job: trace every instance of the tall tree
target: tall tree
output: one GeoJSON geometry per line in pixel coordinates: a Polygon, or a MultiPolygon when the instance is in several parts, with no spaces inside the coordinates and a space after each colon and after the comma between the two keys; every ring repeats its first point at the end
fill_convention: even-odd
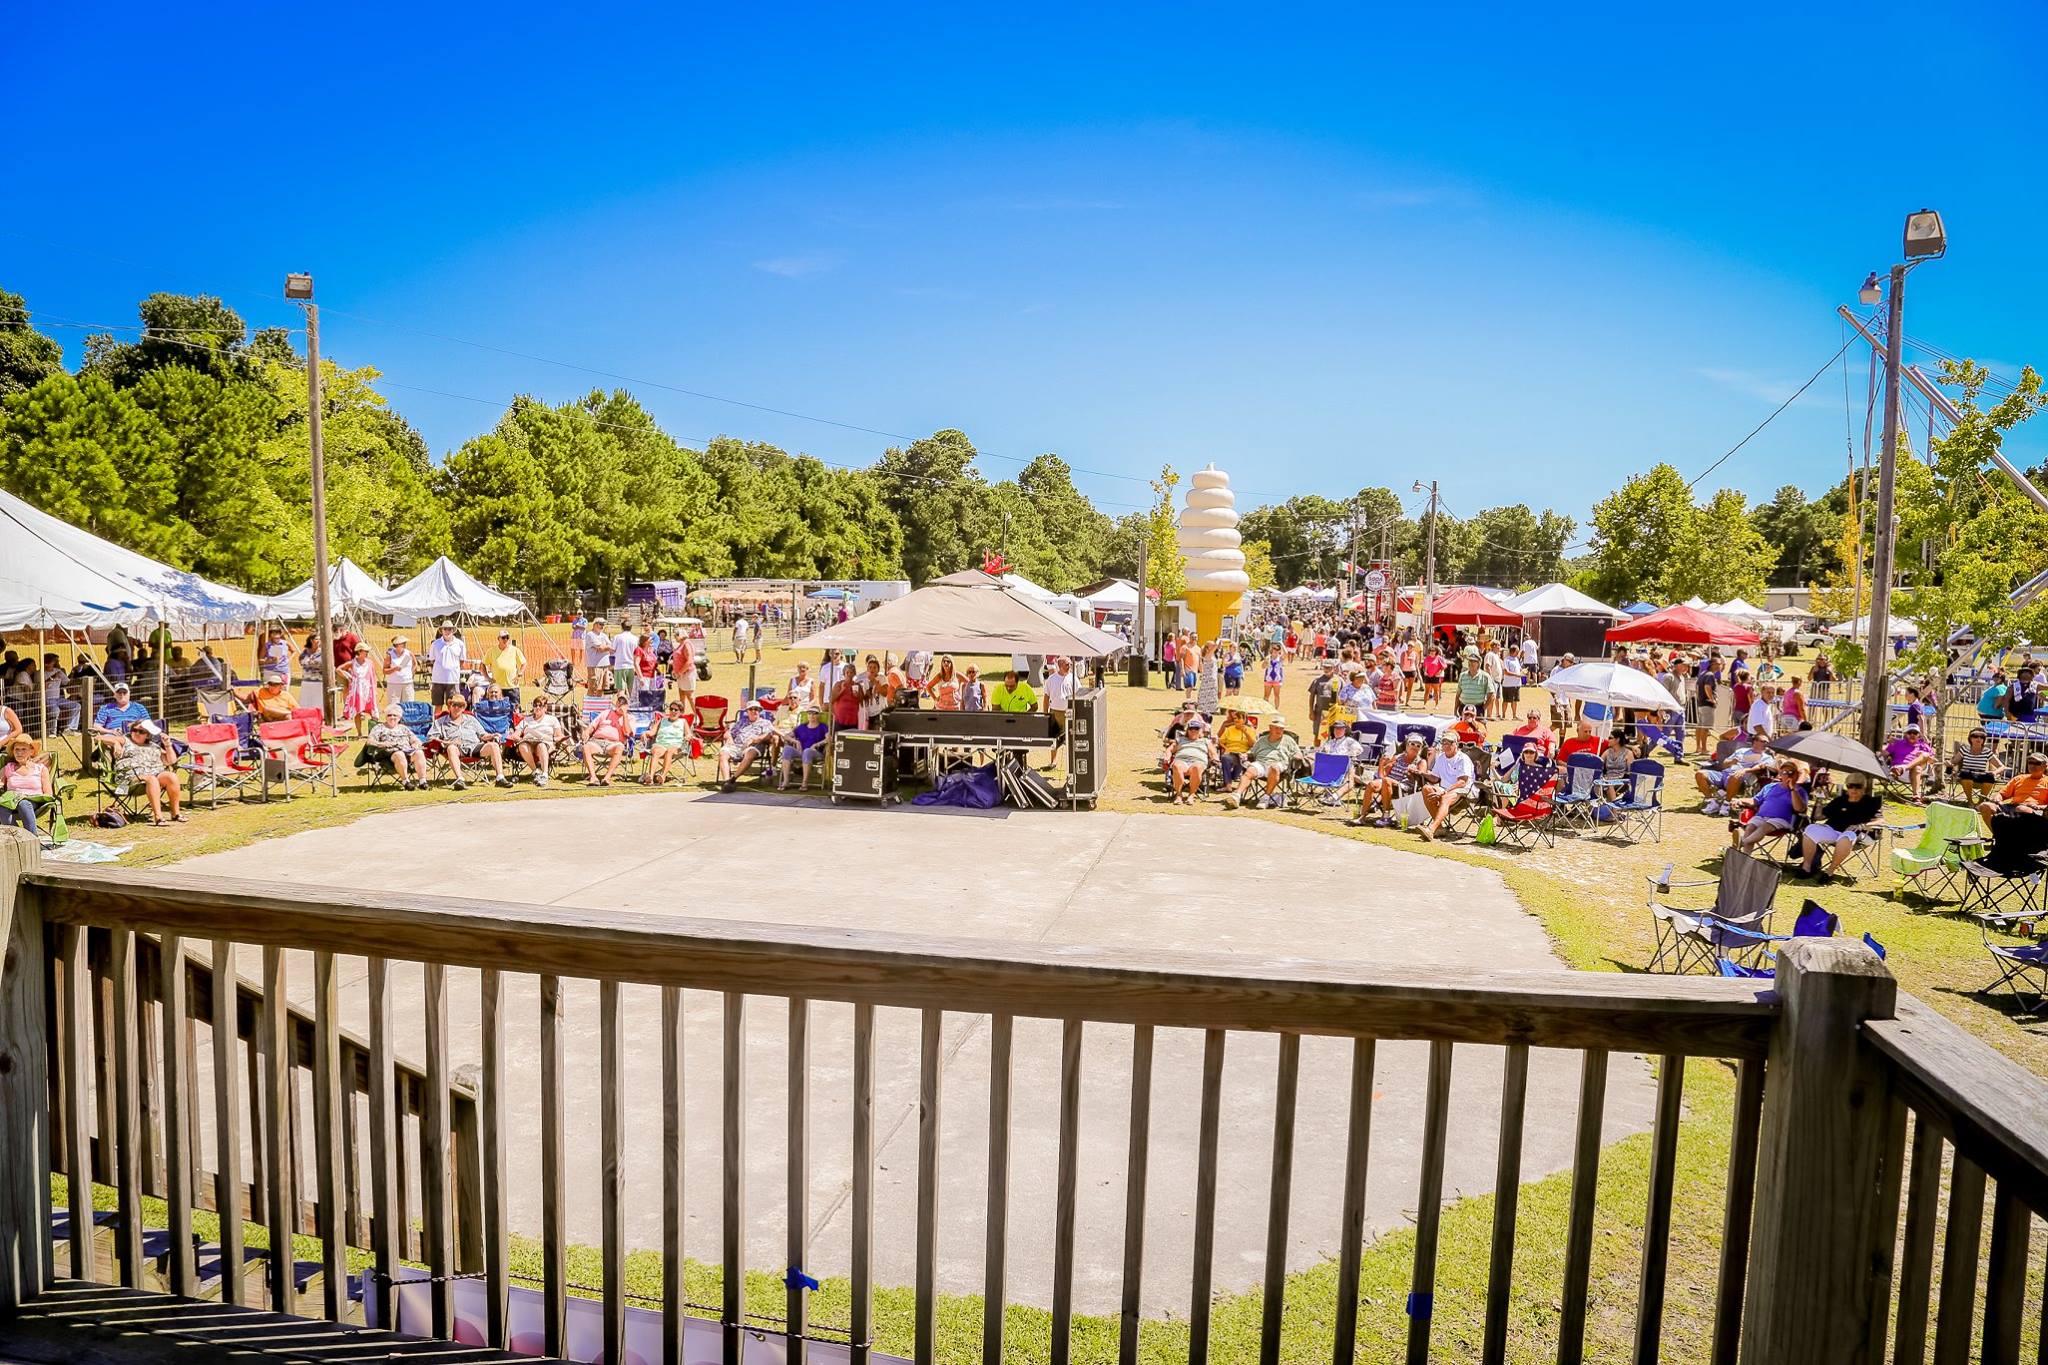
{"type": "Polygon", "coordinates": [[[24,297],[0,288],[0,398],[22,391],[63,372],[62,350],[58,342],[33,328],[24,297]]]}
{"type": "Polygon", "coordinates": [[[153,292],[137,306],[143,329],[138,339],[129,343],[102,332],[88,337],[85,369],[105,376],[118,387],[132,386],[153,370],[168,365],[182,365],[222,379],[247,376],[246,326],[241,316],[215,296],[153,292]]]}
{"type": "Polygon", "coordinates": [[[1811,583],[1834,566],[1834,539],[1836,518],[1829,516],[1821,502],[1810,502],[1796,485],[1780,486],[1771,502],[1759,504],[1751,513],[1752,523],[1765,540],[1779,549],[1779,558],[1770,585],[1788,587],[1811,583]]]}
{"type": "Polygon", "coordinates": [[[1622,487],[1594,506],[1589,571],[1581,587],[1603,601],[1620,604],[1663,595],[1665,576],[1687,536],[1697,511],[1683,476],[1669,463],[1660,462],[1644,473],[1629,477],[1622,487]]]}
{"type": "Polygon", "coordinates": [[[1688,519],[1661,578],[1662,595],[1668,600],[1682,600],[1696,595],[1714,603],[1736,598],[1755,599],[1762,595],[1778,557],[1778,548],[1767,541],[1752,522],[1744,495],[1733,489],[1721,489],[1688,519]]]}
{"type": "Polygon", "coordinates": [[[1575,528],[1574,520],[1547,510],[1539,516],[1523,503],[1484,509],[1465,524],[1454,548],[1463,557],[1456,562],[1455,578],[1460,581],[1503,587],[1532,586],[1558,580],[1563,574],[1563,551],[1575,528]]]}
{"type": "Polygon", "coordinates": [[[1065,592],[1101,577],[1107,542],[1111,532],[1111,520],[1074,486],[1070,467],[1056,454],[1042,454],[1031,461],[1017,476],[1016,486],[1032,506],[1043,529],[1049,553],[1043,577],[1032,576],[1049,589],[1065,592]]]}
{"type": "Polygon", "coordinates": [[[1145,555],[1146,581],[1142,586],[1156,591],[1161,603],[1180,597],[1187,591],[1185,572],[1186,560],[1179,544],[1174,492],[1182,477],[1170,465],[1162,467],[1159,478],[1151,482],[1154,497],[1145,532],[1149,544],[1145,555]]]}
{"type": "Polygon", "coordinates": [[[887,502],[903,529],[902,563],[911,581],[920,583],[979,563],[983,551],[998,549],[1000,518],[991,518],[987,484],[973,466],[976,450],[964,432],[947,428],[902,448],[889,448],[873,468],[887,502]]]}

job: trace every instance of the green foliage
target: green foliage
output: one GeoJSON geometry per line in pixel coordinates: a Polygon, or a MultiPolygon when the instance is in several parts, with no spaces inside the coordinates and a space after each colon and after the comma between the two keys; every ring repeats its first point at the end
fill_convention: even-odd
{"type": "Polygon", "coordinates": [[[1724,488],[1683,522],[1673,558],[1667,565],[1661,586],[1665,600],[1675,601],[1697,596],[1710,602],[1761,597],[1778,557],[1778,548],[1766,541],[1752,522],[1743,493],[1724,488]]]}
{"type": "Polygon", "coordinates": [[[0,288],[0,398],[30,388],[44,380],[62,373],[62,350],[57,341],[32,328],[25,299],[21,296],[0,288]]]}
{"type": "Polygon", "coordinates": [[[1571,518],[1546,510],[1539,516],[1523,503],[1486,509],[1458,527],[1453,548],[1458,558],[1445,559],[1440,529],[1439,579],[1506,587],[1539,585],[1561,579],[1564,569],[1563,552],[1577,525],[1571,518]]]}
{"type": "Polygon", "coordinates": [[[1277,575],[1267,542],[1256,540],[1248,540],[1241,543],[1241,549],[1245,557],[1245,570],[1253,590],[1275,586],[1277,582],[1277,575]]]}
{"type": "Polygon", "coordinates": [[[1145,560],[1147,576],[1144,586],[1157,591],[1161,604],[1183,595],[1187,590],[1185,573],[1186,561],[1179,544],[1174,491],[1180,481],[1178,473],[1170,465],[1162,467],[1159,478],[1150,483],[1156,498],[1147,519],[1145,534],[1149,544],[1145,560]]]}
{"type": "Polygon", "coordinates": [[[1768,541],[1753,522],[1743,494],[1726,488],[1715,493],[1703,507],[1695,504],[1686,482],[1673,466],[1661,462],[1645,473],[1633,477],[1594,507],[1591,562],[1581,581],[1585,590],[1608,602],[1626,603],[1641,599],[1670,602],[1697,596],[1713,601],[1761,595],[1777,562],[1780,548],[1768,541]]]}
{"type": "Polygon", "coordinates": [[[149,295],[137,308],[143,325],[138,341],[121,342],[107,333],[88,337],[85,370],[104,376],[118,387],[130,387],[155,369],[178,364],[223,379],[245,376],[250,361],[245,344],[247,328],[242,318],[215,296],[190,296],[160,292],[149,295]]]}
{"type": "Polygon", "coordinates": [[[1772,586],[1796,586],[1810,583],[1840,567],[1835,545],[1837,518],[1825,501],[1808,501],[1797,485],[1780,486],[1771,502],[1759,504],[1750,514],[1752,524],[1765,541],[1779,550],[1777,564],[1769,579],[1772,586]]]}

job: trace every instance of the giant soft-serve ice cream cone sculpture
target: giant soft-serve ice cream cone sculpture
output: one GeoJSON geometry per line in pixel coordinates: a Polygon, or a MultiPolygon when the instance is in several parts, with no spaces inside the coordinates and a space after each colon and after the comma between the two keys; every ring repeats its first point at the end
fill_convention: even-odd
{"type": "Polygon", "coordinates": [[[1229,475],[1210,466],[1194,474],[1187,504],[1178,521],[1178,541],[1185,560],[1186,602],[1196,615],[1198,641],[1206,643],[1219,639],[1223,616],[1239,611],[1250,584],[1245,569],[1234,494],[1229,487],[1229,475]]]}

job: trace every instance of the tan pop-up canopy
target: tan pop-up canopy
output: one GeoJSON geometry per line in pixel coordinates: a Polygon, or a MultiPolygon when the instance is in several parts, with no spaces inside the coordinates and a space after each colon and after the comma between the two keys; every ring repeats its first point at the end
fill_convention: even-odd
{"type": "Polygon", "coordinates": [[[969,570],[949,575],[805,639],[802,646],[823,649],[884,649],[973,654],[1099,657],[1124,649],[1127,641],[1044,606],[986,573],[969,570]]]}

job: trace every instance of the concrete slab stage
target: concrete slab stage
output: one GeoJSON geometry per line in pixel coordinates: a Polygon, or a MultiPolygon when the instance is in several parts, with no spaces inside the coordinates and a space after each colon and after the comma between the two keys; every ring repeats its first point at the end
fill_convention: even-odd
{"type": "MultiPolygon", "coordinates": [[[[1338,959],[1388,967],[1477,966],[1506,971],[1557,967],[1543,934],[1491,871],[1248,818],[823,807],[764,796],[663,793],[572,801],[433,806],[188,860],[183,870],[293,884],[385,889],[675,916],[742,919],[1051,944],[1106,945],[1338,959]]],[[[1084,1033],[1075,1297],[1077,1312],[1115,1313],[1120,1297],[1133,1030],[1100,1024],[1084,1033]]],[[[1143,1298],[1148,1316],[1188,1312],[1202,1032],[1162,1028],[1156,1038],[1143,1298]]],[[[1060,1023],[1020,1018],[1015,1033],[1007,1280],[1012,1301],[1051,1304],[1060,1023]]],[[[1278,1040],[1237,1033],[1225,1057],[1215,1288],[1230,1293],[1258,1284],[1264,1263],[1278,1040]]],[[[990,1047],[986,1015],[944,1016],[940,1162],[940,1288],[982,1291],[990,1047]]],[[[1309,1037],[1302,1049],[1287,1265],[1304,1269],[1336,1255],[1352,1045],[1309,1037]]],[[[877,1283],[907,1285],[914,1279],[919,1015],[885,1008],[876,1019],[877,1283]]],[[[808,1272],[844,1274],[850,1258],[851,1005],[812,1006],[808,1272]]],[[[747,1263],[779,1272],[786,1263],[787,1007],[758,996],[747,1001],[747,1263]]],[[[720,1259],[721,999],[713,993],[686,992],[686,1250],[707,1262],[720,1259]]],[[[1427,1044],[1378,1045],[1367,1202],[1369,1237],[1414,1218],[1427,1044]]],[[[631,1248],[661,1243],[659,1001],[654,988],[623,987],[627,1094],[626,1233],[631,1248]]],[[[514,1231],[539,1234],[538,989],[532,977],[507,979],[509,1196],[514,1231]]],[[[568,987],[570,1235],[599,1241],[597,985],[578,981],[568,987]]],[[[1489,1190],[1496,1158],[1501,1050],[1459,1046],[1454,1057],[1446,1199],[1489,1190]]],[[[1537,1051],[1523,1149],[1527,1180],[1569,1166],[1579,1058],[1537,1051]]],[[[1617,1059],[1609,1080],[1605,1140],[1648,1128],[1654,1089],[1640,1059],[1617,1059]]],[[[457,1066],[478,1061],[478,973],[451,971],[451,1039],[457,1066]]],[[[394,966],[395,1007],[405,1056],[422,1057],[420,969],[394,966]]],[[[340,972],[347,1026],[366,1025],[366,964],[346,958],[340,972]]],[[[291,992],[308,998],[311,957],[290,954],[291,992]]],[[[256,976],[261,954],[246,948],[245,973],[256,976]]]]}

